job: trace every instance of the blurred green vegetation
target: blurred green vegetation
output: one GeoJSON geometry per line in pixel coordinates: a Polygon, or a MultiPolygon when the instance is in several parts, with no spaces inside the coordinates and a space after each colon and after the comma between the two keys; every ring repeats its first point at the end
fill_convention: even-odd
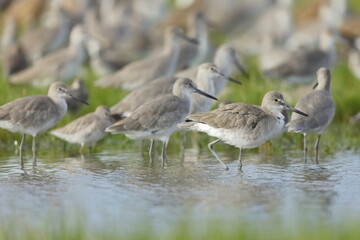
{"type": "MultiPolygon", "coordinates": [[[[339,54],[339,59],[336,67],[332,70],[333,82],[333,88],[332,92],[337,106],[335,118],[328,131],[325,141],[335,145],[330,147],[343,147],[338,140],[340,138],[345,141],[359,145],[358,136],[360,126],[349,124],[349,118],[360,110],[360,80],[355,79],[347,67],[346,59],[344,59],[342,54],[339,54]]],[[[268,79],[263,77],[259,70],[256,58],[245,59],[251,75],[249,79],[239,76],[234,76],[243,82],[243,85],[239,86],[230,83],[227,88],[221,96],[219,103],[223,100],[228,100],[253,104],[260,104],[263,96],[267,91],[274,90],[279,91],[283,93],[288,104],[294,105],[299,98],[311,90],[311,85],[290,85],[284,81],[277,79],[268,79]]],[[[87,88],[90,93],[89,106],[85,106],[75,115],[68,114],[58,123],[56,127],[63,126],[69,122],[87,113],[92,111],[99,105],[111,106],[115,104],[125,96],[128,92],[113,88],[109,88],[103,89],[94,87],[93,83],[97,78],[96,74],[92,72],[87,64],[79,75],[85,79],[87,88]]],[[[4,104],[17,98],[30,95],[47,94],[47,89],[40,89],[27,85],[10,85],[4,78],[0,78],[0,105],[4,104]]],[[[20,134],[14,134],[3,129],[0,129],[0,147],[12,145],[16,141],[20,140],[20,134]]],[[[105,139],[106,144],[117,144],[121,142],[123,147],[130,147],[133,142],[121,135],[109,136],[105,139]]],[[[62,141],[48,134],[42,134],[40,138],[44,141],[61,145],[62,141]]],[[[360,2],[356,0],[349,0],[349,5],[352,10],[360,12],[360,2]]],[[[215,42],[220,44],[225,39],[221,34],[212,33],[215,42]]],[[[283,136],[286,142],[293,142],[294,134],[285,133],[283,136]]],[[[302,5],[311,2],[307,0],[305,1],[296,1],[296,6],[302,5]]],[[[209,140],[204,136],[199,144],[204,145],[203,139],[209,140]]],[[[179,139],[177,133],[175,137],[177,143],[179,139]]]]}
{"type": "Polygon", "coordinates": [[[201,227],[194,229],[191,221],[181,222],[173,225],[173,227],[166,231],[157,231],[152,228],[150,223],[146,224],[142,223],[135,232],[121,231],[121,226],[116,226],[114,222],[108,228],[100,230],[96,228],[86,228],[86,225],[79,216],[77,221],[70,221],[63,219],[58,224],[51,221],[46,221],[40,226],[34,226],[30,224],[20,225],[15,222],[10,225],[5,224],[0,226],[0,240],[5,240],[9,239],[16,240],[30,239],[43,240],[82,240],[103,239],[101,240],[124,239],[145,240],[149,239],[168,240],[187,240],[196,239],[219,240],[226,239],[249,240],[265,239],[270,240],[308,239],[325,240],[356,240],[360,239],[360,229],[358,226],[358,221],[348,221],[336,223],[323,223],[311,224],[305,221],[296,226],[290,227],[284,227],[287,225],[277,223],[261,224],[257,224],[249,225],[248,222],[241,220],[235,222],[217,221],[206,221],[200,224],[201,227]]]}
{"type": "MultiPolygon", "coordinates": [[[[221,221],[204,223],[204,231],[195,231],[190,223],[183,223],[175,224],[171,230],[161,236],[151,228],[141,228],[137,231],[129,234],[123,233],[117,230],[116,226],[110,227],[101,231],[88,228],[80,213],[78,221],[69,223],[68,219],[62,219],[52,216],[57,222],[45,221],[38,226],[20,224],[15,219],[0,222],[0,240],[11,239],[34,239],[39,240],[52,239],[57,240],[64,239],[85,240],[98,239],[164,239],[169,240],[174,239],[178,240],[195,239],[219,240],[224,239],[266,239],[270,240],[305,239],[330,240],[341,239],[356,240],[360,239],[359,219],[353,220],[349,219],[335,223],[314,224],[303,222],[299,218],[299,224],[290,229],[286,229],[280,224],[274,223],[268,226],[253,224],[243,222],[231,223],[221,221]]],[[[333,93],[337,106],[336,115],[334,121],[330,126],[322,141],[321,151],[332,152],[347,149],[358,149],[360,145],[360,126],[349,124],[349,117],[360,111],[360,81],[354,78],[347,68],[345,59],[341,59],[332,72],[333,80],[333,93]]],[[[280,80],[264,79],[257,68],[256,59],[248,59],[248,64],[250,75],[250,80],[240,76],[235,77],[243,82],[243,86],[228,85],[224,95],[220,96],[220,100],[226,100],[239,101],[254,104],[260,104],[263,96],[267,91],[276,90],[284,93],[285,99],[290,105],[294,105],[301,95],[311,90],[311,86],[288,85],[280,80]]],[[[92,111],[100,104],[110,106],[116,103],[128,93],[117,89],[102,89],[94,87],[93,83],[97,78],[87,65],[81,75],[86,79],[86,85],[90,92],[89,106],[85,106],[75,115],[67,114],[56,126],[62,126],[84,114],[92,111]]],[[[39,94],[46,94],[47,89],[39,89],[26,85],[10,85],[3,77],[0,81],[0,105],[20,97],[39,94]]],[[[64,152],[63,142],[48,134],[41,134],[39,138],[42,145],[52,146],[51,150],[40,147],[40,157],[45,151],[48,157],[77,152],[77,146],[71,146],[66,149],[70,152],[64,152]]],[[[273,140],[272,150],[276,152],[282,152],[295,147],[301,149],[302,140],[300,135],[285,133],[284,135],[273,140]]],[[[16,134],[0,129],[0,142],[1,154],[14,154],[14,142],[21,139],[20,134],[16,134]]],[[[106,145],[119,145],[123,148],[134,148],[134,142],[121,135],[109,136],[96,148],[100,149],[106,145]]],[[[203,134],[192,134],[192,140],[205,148],[210,138],[203,134]]],[[[170,151],[179,151],[180,136],[177,132],[170,142],[170,151]]],[[[360,0],[348,0],[352,9],[360,10],[360,0]]],[[[234,149],[222,143],[218,148],[227,149],[234,149]]],[[[220,42],[224,39],[219,35],[215,41],[220,42]]],[[[314,135],[310,138],[314,142],[314,135]]]]}

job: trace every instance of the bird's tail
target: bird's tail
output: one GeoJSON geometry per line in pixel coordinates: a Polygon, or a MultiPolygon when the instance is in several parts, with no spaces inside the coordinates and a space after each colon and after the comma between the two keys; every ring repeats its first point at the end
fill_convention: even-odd
{"type": "Polygon", "coordinates": [[[297,120],[293,120],[286,124],[286,128],[287,127],[289,132],[301,133],[303,131],[303,127],[304,121],[301,119],[295,119],[297,120]]]}
{"type": "Polygon", "coordinates": [[[177,125],[180,129],[186,129],[191,130],[195,123],[196,122],[194,122],[190,120],[186,120],[186,121],[177,125]]]}
{"type": "Polygon", "coordinates": [[[122,122],[119,122],[115,123],[109,126],[105,129],[105,132],[111,133],[113,134],[120,133],[126,130],[124,127],[124,124],[122,122]]]}

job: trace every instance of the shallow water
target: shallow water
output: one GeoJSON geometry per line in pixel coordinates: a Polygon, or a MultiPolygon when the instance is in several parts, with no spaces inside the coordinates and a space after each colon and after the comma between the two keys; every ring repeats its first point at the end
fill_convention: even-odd
{"type": "Polygon", "coordinates": [[[333,154],[321,154],[321,165],[317,166],[311,161],[305,166],[301,158],[302,154],[301,150],[290,150],[284,154],[271,154],[258,151],[244,151],[243,173],[237,170],[236,161],[238,150],[218,151],[229,167],[230,171],[224,171],[207,149],[200,151],[196,148],[187,149],[181,154],[179,150],[170,149],[165,169],[161,168],[160,160],[157,156],[152,167],[147,156],[143,157],[138,150],[122,150],[110,147],[94,153],[76,157],[65,157],[61,154],[57,157],[41,156],[34,168],[30,159],[26,160],[25,169],[21,170],[16,152],[0,157],[0,221],[10,219],[26,223],[39,224],[45,219],[63,216],[67,219],[85,217],[87,227],[103,228],[112,223],[126,231],[133,231],[143,224],[150,224],[151,228],[165,230],[181,220],[192,221],[200,226],[203,220],[218,220],[235,221],[243,218],[250,223],[281,221],[290,226],[296,225],[300,216],[308,221],[318,221],[324,219],[335,221],[343,218],[344,214],[349,218],[358,216],[360,212],[360,161],[357,153],[353,151],[344,151],[333,154]]]}

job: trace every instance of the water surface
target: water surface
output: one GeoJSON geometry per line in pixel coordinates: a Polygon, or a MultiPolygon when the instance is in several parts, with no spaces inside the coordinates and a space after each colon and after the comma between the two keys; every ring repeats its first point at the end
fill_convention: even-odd
{"type": "Polygon", "coordinates": [[[105,147],[95,153],[71,157],[66,152],[56,157],[41,153],[36,167],[32,165],[30,157],[26,161],[24,171],[20,168],[18,156],[14,153],[2,154],[0,161],[0,218],[2,222],[10,219],[25,223],[39,224],[50,217],[54,221],[62,216],[68,219],[84,218],[86,227],[105,228],[110,224],[114,224],[125,231],[133,231],[143,224],[156,230],[165,230],[180,221],[192,221],[200,226],[206,220],[236,221],[241,219],[253,223],[280,221],[290,226],[296,226],[299,216],[307,221],[317,222],[321,219],[336,221],[345,217],[359,216],[360,210],[360,164],[358,153],[351,151],[343,151],[332,154],[321,153],[321,166],[317,166],[311,161],[305,166],[301,158],[302,154],[301,150],[291,149],[284,154],[265,153],[257,151],[244,151],[243,173],[237,170],[236,160],[238,149],[218,151],[229,167],[230,171],[224,171],[212,155],[205,148],[201,151],[197,148],[185,149],[182,155],[179,150],[170,150],[165,170],[161,168],[160,159],[155,159],[152,166],[147,156],[143,157],[138,149],[122,150],[115,147],[105,147]]]}

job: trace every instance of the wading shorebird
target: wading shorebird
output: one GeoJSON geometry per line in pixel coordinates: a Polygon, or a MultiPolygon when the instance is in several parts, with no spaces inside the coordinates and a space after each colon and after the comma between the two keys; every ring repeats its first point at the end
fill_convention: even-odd
{"type": "MultiPolygon", "coordinates": [[[[12,132],[17,132],[22,133],[22,138],[20,146],[20,154],[21,164],[23,167],[23,152],[25,136],[27,134],[33,136],[32,148],[34,164],[36,164],[37,157],[36,136],[40,133],[54,126],[65,114],[67,110],[66,98],[75,98],[68,90],[64,83],[60,82],[55,82],[50,85],[47,96],[43,95],[31,96],[20,98],[1,106],[0,107],[0,127],[8,130],[12,132]]],[[[87,102],[81,100],[77,100],[83,103],[87,105],[87,102]]]]}
{"type": "Polygon", "coordinates": [[[186,129],[203,132],[218,139],[208,144],[208,148],[218,161],[221,163],[225,170],[229,169],[213,149],[213,145],[221,141],[233,146],[238,147],[240,150],[238,161],[238,169],[242,170],[242,150],[245,149],[255,148],[264,143],[268,140],[282,133],[285,123],[284,116],[280,111],[289,110],[305,116],[308,115],[289,106],[285,103],[281,93],[270,91],[263,98],[261,106],[252,105],[244,103],[233,103],[224,105],[221,107],[212,111],[188,115],[185,123],[177,124],[182,129],[186,129]]]}
{"type": "Polygon", "coordinates": [[[317,80],[313,88],[314,90],[310,93],[302,97],[298,102],[295,107],[302,111],[304,111],[309,114],[309,117],[305,117],[297,115],[292,114],[291,121],[287,125],[289,132],[302,133],[304,136],[304,158],[306,164],[307,158],[307,140],[306,138],[308,133],[314,132],[318,134],[317,140],[315,144],[315,157],[317,165],[318,163],[318,156],[319,144],[321,135],[329,124],[331,123],[335,114],[335,102],[331,95],[331,75],[329,70],[325,68],[320,68],[317,72],[317,80]]]}
{"type": "Polygon", "coordinates": [[[94,112],[85,115],[71,122],[65,126],[61,128],[53,130],[50,133],[55,136],[68,142],[73,144],[77,144],[81,145],[80,152],[82,155],[85,144],[91,147],[106,136],[107,134],[104,130],[114,122],[110,112],[110,108],[103,106],[98,106],[94,112]]]}
{"type": "Polygon", "coordinates": [[[149,82],[158,78],[172,75],[176,69],[176,66],[179,58],[180,50],[180,39],[182,39],[197,44],[196,40],[188,38],[181,29],[174,27],[169,27],[164,34],[164,45],[162,51],[157,51],[148,57],[137,61],[132,62],[126,65],[118,71],[110,75],[104,77],[96,81],[94,85],[101,87],[119,87],[126,90],[132,90],[149,82]]]}
{"type": "Polygon", "coordinates": [[[167,144],[172,133],[178,130],[177,124],[184,122],[187,115],[189,114],[191,106],[191,93],[194,92],[216,100],[216,98],[198,89],[192,80],[185,78],[180,78],[174,83],[172,94],[168,94],[160,96],[157,98],[149,101],[139,107],[127,117],[108,127],[105,131],[115,134],[124,134],[128,137],[134,139],[152,139],[149,153],[152,160],[153,153],[154,141],[159,140],[163,142],[162,153],[162,166],[164,167],[166,155],[167,144]]]}
{"type": "Polygon", "coordinates": [[[55,81],[68,81],[72,79],[85,61],[87,57],[85,49],[85,41],[87,33],[81,25],[77,25],[72,30],[70,36],[70,42],[68,47],[59,50],[45,56],[37,61],[31,66],[21,71],[9,76],[9,82],[13,84],[27,84],[31,83],[34,85],[48,85],[55,81]]]}

